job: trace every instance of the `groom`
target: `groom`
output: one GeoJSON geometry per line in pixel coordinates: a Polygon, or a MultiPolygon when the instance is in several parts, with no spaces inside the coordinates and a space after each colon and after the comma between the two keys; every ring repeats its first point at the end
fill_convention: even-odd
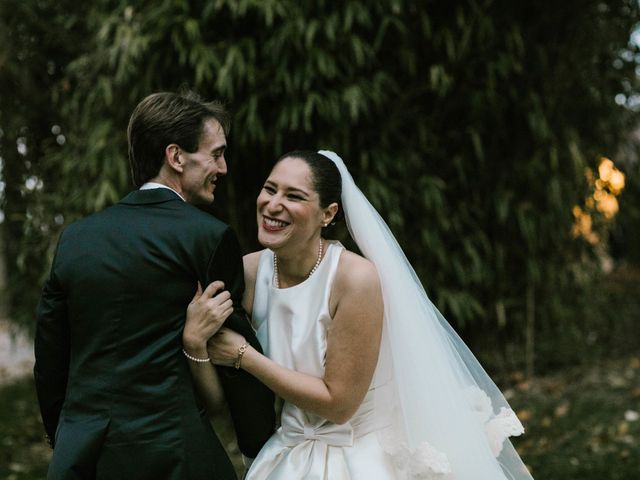
{"type": "MultiPolygon", "coordinates": [[[[34,373],[44,427],[54,449],[48,479],[136,479],[217,480],[236,479],[234,470],[204,412],[200,410],[190,375],[190,360],[183,355],[181,337],[187,307],[199,282],[204,286],[215,280],[222,280],[236,307],[224,324],[240,332],[255,348],[259,346],[243,310],[239,307],[244,286],[241,254],[237,240],[228,226],[191,205],[212,203],[218,178],[226,174],[225,150],[228,116],[221,104],[204,102],[192,94],[155,93],[142,100],[133,113],[128,128],[129,154],[135,184],[140,187],[115,205],[68,226],[60,237],[51,271],[38,306],[34,373]]],[[[254,458],[274,427],[273,394],[260,382],[242,370],[230,368],[218,370],[243,455],[254,458]]]]}

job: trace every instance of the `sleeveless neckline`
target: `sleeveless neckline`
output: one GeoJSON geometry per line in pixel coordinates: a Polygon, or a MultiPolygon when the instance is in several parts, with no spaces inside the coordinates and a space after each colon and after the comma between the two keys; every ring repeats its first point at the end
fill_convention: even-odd
{"type": "MultiPolygon", "coordinates": [[[[341,244],[337,241],[333,240],[324,240],[326,247],[324,254],[318,267],[314,273],[298,284],[287,287],[281,288],[275,287],[274,278],[273,267],[271,269],[271,280],[269,284],[270,291],[281,293],[289,292],[304,287],[302,286],[313,284],[315,278],[322,277],[321,271],[327,268],[326,265],[330,262],[326,259],[330,257],[332,249],[341,244]]],[[[273,265],[273,251],[268,250],[270,256],[271,264],[273,265]]]]}

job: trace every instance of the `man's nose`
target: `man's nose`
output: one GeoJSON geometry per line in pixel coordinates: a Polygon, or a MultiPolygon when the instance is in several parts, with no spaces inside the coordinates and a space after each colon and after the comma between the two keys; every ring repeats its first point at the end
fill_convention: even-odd
{"type": "Polygon", "coordinates": [[[219,159],[218,164],[218,170],[217,175],[226,175],[227,173],[227,164],[225,159],[224,156],[219,159]]]}

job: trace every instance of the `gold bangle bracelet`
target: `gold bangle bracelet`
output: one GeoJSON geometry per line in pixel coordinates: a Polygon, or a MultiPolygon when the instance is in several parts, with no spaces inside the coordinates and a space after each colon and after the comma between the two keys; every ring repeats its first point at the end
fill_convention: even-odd
{"type": "Polygon", "coordinates": [[[239,347],[236,361],[234,365],[235,369],[240,369],[242,359],[244,354],[249,346],[249,345],[246,341],[244,344],[239,347]]]}

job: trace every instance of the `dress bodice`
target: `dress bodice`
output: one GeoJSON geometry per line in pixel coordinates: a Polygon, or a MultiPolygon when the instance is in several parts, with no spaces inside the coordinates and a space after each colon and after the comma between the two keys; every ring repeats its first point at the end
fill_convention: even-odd
{"type": "MultiPolygon", "coordinates": [[[[273,251],[265,250],[260,257],[256,280],[252,317],[257,336],[267,356],[281,366],[319,378],[324,377],[328,334],[332,319],[330,309],[330,299],[332,287],[344,247],[338,241],[328,241],[325,255],[317,269],[309,278],[297,285],[287,288],[276,288],[274,284],[273,251]]],[[[248,478],[317,478],[352,478],[347,472],[354,469],[345,463],[345,454],[342,447],[353,447],[359,439],[386,426],[387,420],[373,414],[376,401],[380,401],[380,393],[389,382],[390,374],[380,374],[383,370],[379,364],[371,386],[359,408],[349,421],[339,425],[285,401],[281,417],[281,427],[249,473],[248,478]],[[280,448],[288,450],[287,461],[276,455],[280,459],[264,460],[280,448]]]]}
{"type": "Polygon", "coordinates": [[[265,354],[277,363],[288,368],[307,374],[319,377],[324,376],[327,331],[331,321],[329,306],[331,288],[338,266],[340,255],[345,248],[337,242],[327,242],[327,250],[315,273],[300,284],[287,288],[276,288],[273,281],[273,252],[267,249],[261,254],[257,275],[252,318],[257,331],[258,338],[265,349],[265,354]]]}
{"type": "MultiPolygon", "coordinates": [[[[257,335],[266,355],[280,365],[293,370],[318,377],[324,376],[328,332],[332,319],[329,309],[331,291],[341,255],[345,248],[338,241],[327,241],[327,251],[319,266],[312,276],[299,284],[288,288],[276,288],[274,284],[273,252],[267,249],[261,255],[257,272],[252,315],[252,319],[257,335]]],[[[386,383],[391,376],[388,366],[379,363],[372,383],[372,387],[386,383]]]]}

